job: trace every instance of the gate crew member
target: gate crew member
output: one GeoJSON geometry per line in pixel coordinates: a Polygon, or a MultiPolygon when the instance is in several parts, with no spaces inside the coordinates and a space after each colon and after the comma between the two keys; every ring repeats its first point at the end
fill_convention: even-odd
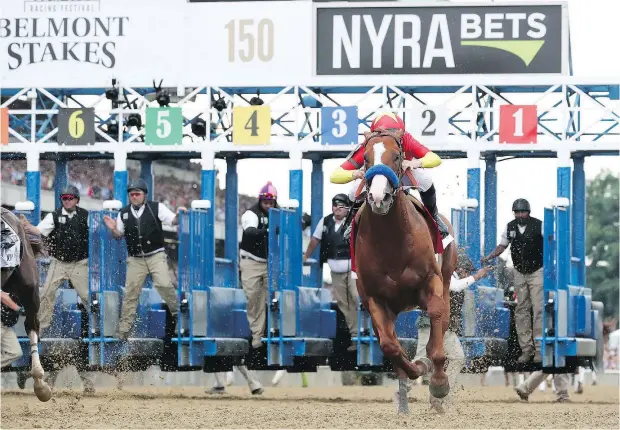
{"type": "MultiPolygon", "coordinates": [[[[42,235],[48,238],[50,262],[45,281],[39,312],[40,328],[41,332],[51,325],[54,307],[57,300],[57,292],[61,284],[68,280],[70,286],[76,291],[83,306],[88,306],[89,278],[88,256],[89,252],[89,214],[87,210],[79,207],[80,197],[79,189],[70,184],[61,191],[61,201],[62,207],[50,213],[35,227],[24,217],[20,217],[25,230],[31,239],[38,240],[42,235]]],[[[78,363],[78,374],[84,386],[84,394],[93,394],[95,390],[92,378],[78,363]]],[[[61,362],[61,367],[47,372],[46,381],[53,388],[59,372],[64,367],[61,362]]],[[[18,384],[22,389],[28,376],[21,371],[18,375],[18,384]]]]}
{"type": "MultiPolygon", "coordinates": [[[[344,315],[352,340],[358,336],[358,314],[357,310],[358,298],[358,293],[355,281],[352,277],[351,268],[350,246],[345,240],[341,230],[351,205],[348,196],[344,194],[338,194],[332,198],[332,214],[325,217],[317,224],[312,238],[302,260],[305,262],[320,243],[320,263],[327,261],[330,268],[332,281],[332,293],[340,310],[344,315]]],[[[357,342],[353,342],[348,348],[349,351],[356,351],[357,342]]]]}
{"type": "MultiPolygon", "coordinates": [[[[128,187],[130,204],[122,208],[119,212],[116,221],[108,216],[104,216],[104,222],[117,239],[125,235],[128,253],[126,282],[119,329],[116,337],[123,340],[127,339],[134,319],[138,302],[146,276],[150,274],[153,281],[153,286],[167,305],[174,322],[178,312],[178,303],[176,293],[169,274],[162,223],[172,226],[178,224],[178,217],[162,203],[146,200],[146,194],[148,190],[146,183],[140,179],[131,183],[128,187]]],[[[177,213],[187,210],[183,207],[178,207],[177,213]]]]}
{"type": "Polygon", "coordinates": [[[1,303],[0,346],[0,368],[3,368],[18,360],[24,355],[13,327],[17,324],[21,307],[15,301],[15,297],[4,291],[1,291],[1,303]]]}
{"type": "MultiPolygon", "coordinates": [[[[450,319],[448,329],[444,336],[444,349],[447,360],[446,372],[448,376],[450,386],[456,388],[456,382],[465,362],[465,355],[459,337],[462,314],[462,296],[458,294],[479,280],[487,276],[491,267],[485,267],[474,273],[474,265],[463,249],[458,248],[456,269],[452,276],[450,284],[450,319]]],[[[430,335],[430,321],[424,312],[418,320],[418,339],[416,355],[414,361],[426,355],[426,348],[430,335]]],[[[443,404],[445,399],[436,398],[429,393],[429,400],[432,408],[439,412],[444,412],[443,404]]]]}
{"type": "Polygon", "coordinates": [[[49,239],[49,251],[51,259],[44,286],[44,290],[39,312],[40,330],[43,330],[50,326],[58,288],[66,281],[70,281],[71,286],[75,289],[83,305],[87,307],[89,288],[89,270],[88,266],[89,246],[89,240],[88,211],[79,207],[80,195],[78,189],[71,185],[63,189],[61,195],[62,207],[50,213],[35,227],[22,217],[22,223],[27,233],[38,236],[42,235],[49,239]]]}
{"type": "Polygon", "coordinates": [[[246,296],[247,306],[247,316],[252,336],[252,348],[256,349],[261,347],[266,325],[266,311],[268,296],[268,239],[269,209],[277,206],[277,191],[270,181],[259,191],[258,202],[248,209],[241,217],[241,223],[243,231],[240,247],[240,267],[242,287],[246,296]]]}
{"type": "Polygon", "coordinates": [[[517,300],[517,305],[515,311],[515,324],[519,342],[522,353],[518,359],[518,363],[526,363],[533,359],[537,362],[541,362],[540,346],[534,339],[542,334],[543,278],[543,242],[542,221],[530,216],[530,203],[526,200],[521,198],[514,201],[512,207],[515,219],[508,223],[501,237],[500,244],[487,256],[481,259],[482,264],[502,254],[507,247],[511,245],[511,257],[515,270],[514,274],[515,292],[517,300]]]}

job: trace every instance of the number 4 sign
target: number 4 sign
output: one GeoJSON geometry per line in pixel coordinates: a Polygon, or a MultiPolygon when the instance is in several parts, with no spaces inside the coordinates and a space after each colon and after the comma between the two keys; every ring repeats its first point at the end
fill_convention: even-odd
{"type": "Polygon", "coordinates": [[[145,136],[145,143],[148,145],[178,145],[182,143],[183,133],[183,120],[182,109],[179,107],[164,107],[160,108],[146,108],[145,136]]]}
{"type": "Polygon", "coordinates": [[[537,105],[500,105],[499,132],[499,143],[518,144],[524,144],[537,143],[537,128],[538,124],[537,113],[537,105]]]}

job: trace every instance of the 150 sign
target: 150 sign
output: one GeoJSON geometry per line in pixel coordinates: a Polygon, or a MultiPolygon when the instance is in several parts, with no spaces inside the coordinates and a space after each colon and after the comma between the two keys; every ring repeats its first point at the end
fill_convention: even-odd
{"type": "Polygon", "coordinates": [[[253,19],[233,19],[228,22],[225,27],[228,32],[228,61],[232,63],[237,61],[246,62],[251,62],[257,57],[259,61],[266,62],[271,61],[274,55],[274,25],[272,20],[265,18],[257,22],[253,19]]]}

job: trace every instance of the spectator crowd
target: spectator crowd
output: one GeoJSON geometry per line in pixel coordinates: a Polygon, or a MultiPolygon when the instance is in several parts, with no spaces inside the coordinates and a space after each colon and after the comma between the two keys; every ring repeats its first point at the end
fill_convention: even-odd
{"type": "MultiPolygon", "coordinates": [[[[78,188],[80,194],[98,200],[107,200],[113,198],[113,184],[114,170],[113,163],[108,160],[78,160],[69,162],[69,184],[73,185],[78,188]]],[[[168,166],[179,168],[193,173],[195,177],[193,181],[186,181],[173,176],[166,176],[156,175],[155,179],[154,200],[161,202],[173,209],[183,206],[189,207],[191,201],[200,198],[200,167],[187,161],[174,159],[173,163],[164,162],[168,166]]],[[[8,160],[1,163],[1,176],[2,182],[25,187],[26,160],[8,160]]],[[[41,189],[53,191],[55,178],[55,162],[42,160],[40,164],[41,178],[41,189]]],[[[216,220],[224,221],[224,206],[225,196],[224,191],[216,187],[216,220]]],[[[239,217],[258,200],[254,197],[239,194],[239,217]]],[[[130,180],[140,176],[140,167],[138,161],[128,160],[128,171],[130,180]]]]}

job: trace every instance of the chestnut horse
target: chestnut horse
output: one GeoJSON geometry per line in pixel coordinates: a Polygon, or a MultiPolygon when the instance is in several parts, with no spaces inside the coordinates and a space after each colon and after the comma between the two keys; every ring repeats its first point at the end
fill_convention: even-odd
{"type": "Polygon", "coordinates": [[[392,133],[382,130],[366,134],[364,159],[366,172],[365,177],[368,192],[364,205],[360,210],[354,224],[352,241],[357,278],[357,286],[361,301],[370,314],[374,330],[384,356],[390,359],[399,381],[398,413],[408,413],[407,388],[407,379],[415,379],[432,371],[429,388],[431,394],[439,399],[445,397],[450,389],[444,365],[446,359],[443,346],[443,338],[448,326],[450,307],[449,283],[456,266],[456,245],[452,240],[454,233],[451,226],[443,216],[451,235],[443,241],[448,243],[441,256],[441,267],[436,258],[434,240],[441,240],[441,236],[432,237],[431,230],[440,235],[431,216],[426,218],[412,202],[413,198],[402,188],[402,179],[405,172],[402,165],[404,154],[401,144],[403,132],[392,133]],[[395,322],[399,313],[408,311],[417,307],[426,311],[431,323],[430,337],[426,347],[427,355],[414,363],[407,358],[398,340],[395,330],[395,322]]]}
{"type": "Polygon", "coordinates": [[[25,231],[18,218],[11,211],[1,207],[1,212],[3,243],[5,247],[5,239],[7,239],[6,247],[19,246],[18,252],[13,253],[19,257],[19,261],[9,267],[1,267],[1,290],[16,296],[25,313],[25,320],[24,325],[30,341],[31,355],[31,371],[34,381],[34,392],[39,400],[45,402],[51,398],[51,389],[43,379],[44,371],[40,361],[38,352],[39,332],[39,325],[38,314],[40,302],[39,293],[39,273],[35,257],[25,231]]]}

